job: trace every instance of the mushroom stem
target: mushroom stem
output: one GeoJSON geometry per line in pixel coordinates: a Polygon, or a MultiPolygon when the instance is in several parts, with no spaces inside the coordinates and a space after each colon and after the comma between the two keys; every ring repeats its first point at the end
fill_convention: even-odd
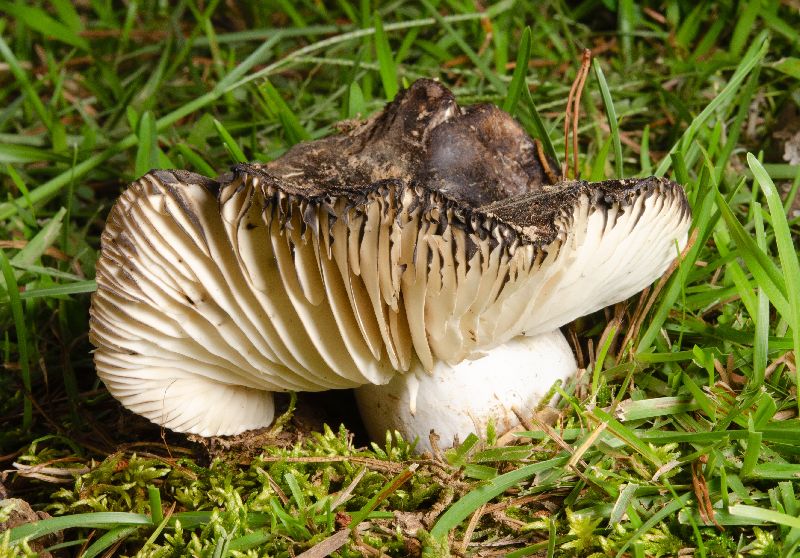
{"type": "Polygon", "coordinates": [[[532,337],[519,336],[500,346],[453,366],[440,361],[429,374],[418,362],[406,373],[397,375],[386,385],[364,385],[356,390],[356,399],[365,424],[372,440],[384,440],[387,430],[398,431],[408,441],[418,438],[417,450],[430,452],[429,432],[435,431],[444,447],[450,447],[456,438],[462,441],[472,432],[484,436],[490,420],[494,420],[498,432],[506,432],[520,423],[513,408],[531,409],[539,404],[554,382],[568,379],[578,368],[570,346],[558,329],[532,337]]]}

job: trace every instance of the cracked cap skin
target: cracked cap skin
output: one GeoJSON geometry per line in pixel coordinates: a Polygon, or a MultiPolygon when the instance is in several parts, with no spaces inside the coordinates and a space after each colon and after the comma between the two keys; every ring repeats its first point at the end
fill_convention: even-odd
{"type": "Polygon", "coordinates": [[[271,163],[238,165],[215,180],[184,171],[153,171],[130,185],[108,216],[97,267],[98,290],[92,297],[91,334],[99,377],[125,406],[170,429],[206,435],[234,434],[272,422],[272,391],[315,391],[383,383],[417,365],[431,371],[439,361],[452,365],[520,336],[550,332],[578,317],[631,296],[662,275],[685,243],[691,215],[681,186],[661,178],[599,182],[551,181],[554,166],[513,118],[492,105],[458,106],[451,92],[433,80],[420,80],[404,91],[380,113],[342,134],[295,146],[271,163]]]}
{"type": "Polygon", "coordinates": [[[421,184],[473,209],[523,193],[536,191],[548,182],[534,143],[517,121],[494,105],[487,104],[459,107],[452,93],[436,81],[422,79],[400,92],[395,100],[383,111],[346,134],[295,146],[279,159],[264,166],[267,171],[283,180],[286,186],[307,195],[362,188],[382,180],[400,179],[410,184],[421,184]]]}

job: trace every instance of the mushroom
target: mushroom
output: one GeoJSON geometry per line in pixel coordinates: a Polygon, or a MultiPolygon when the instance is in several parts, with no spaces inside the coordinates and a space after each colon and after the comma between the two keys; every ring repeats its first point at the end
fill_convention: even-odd
{"type": "Polygon", "coordinates": [[[342,134],[295,146],[282,157],[268,164],[241,164],[215,180],[184,171],[152,171],[132,184],[114,205],[103,233],[91,311],[91,337],[98,374],[113,395],[127,408],[171,429],[205,436],[235,434],[272,423],[274,412],[272,392],[355,388],[367,429],[378,439],[391,427],[426,446],[431,428],[447,443],[472,431],[481,432],[492,417],[505,429],[516,422],[511,406],[533,407],[555,380],[568,378],[576,369],[574,357],[558,328],[576,318],[632,296],[663,274],[685,242],[691,215],[681,186],[660,178],[600,182],[561,181],[540,148],[511,116],[488,104],[459,108],[452,93],[433,80],[418,80],[376,116],[342,134]]]}

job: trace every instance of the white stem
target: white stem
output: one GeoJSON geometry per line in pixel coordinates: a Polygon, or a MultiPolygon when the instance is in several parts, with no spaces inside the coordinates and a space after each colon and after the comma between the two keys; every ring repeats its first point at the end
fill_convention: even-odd
{"type": "Polygon", "coordinates": [[[557,380],[566,380],[578,369],[571,348],[558,329],[532,337],[520,336],[471,360],[466,360],[454,366],[439,362],[430,373],[425,372],[419,362],[413,365],[407,374],[397,374],[387,385],[364,385],[355,391],[361,414],[370,436],[378,442],[383,442],[387,430],[397,430],[408,440],[419,438],[417,450],[430,450],[429,433],[432,429],[439,435],[442,448],[451,446],[455,437],[463,441],[470,432],[484,436],[489,421],[493,418],[498,432],[505,432],[520,423],[512,407],[528,411],[537,405],[557,380]]]}

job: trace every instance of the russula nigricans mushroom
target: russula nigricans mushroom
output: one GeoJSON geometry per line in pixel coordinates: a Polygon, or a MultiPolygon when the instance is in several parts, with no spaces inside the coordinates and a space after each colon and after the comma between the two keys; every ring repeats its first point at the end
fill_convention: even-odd
{"type": "Polygon", "coordinates": [[[420,80],[404,91],[378,115],[340,135],[298,145],[272,163],[239,165],[215,180],[184,171],[153,171],[132,184],[114,205],[104,230],[91,311],[91,334],[99,376],[122,405],[170,429],[207,436],[233,434],[272,423],[272,392],[359,388],[356,397],[369,432],[380,439],[388,427],[427,444],[430,428],[441,434],[443,444],[484,429],[491,416],[504,429],[517,423],[510,407],[531,408],[557,379],[565,379],[576,370],[574,357],[558,328],[574,319],[627,298],[660,277],[686,242],[691,212],[679,185],[661,178],[600,182],[560,181],[548,159],[513,118],[490,104],[459,108],[451,92],[432,80],[420,80]]]}

